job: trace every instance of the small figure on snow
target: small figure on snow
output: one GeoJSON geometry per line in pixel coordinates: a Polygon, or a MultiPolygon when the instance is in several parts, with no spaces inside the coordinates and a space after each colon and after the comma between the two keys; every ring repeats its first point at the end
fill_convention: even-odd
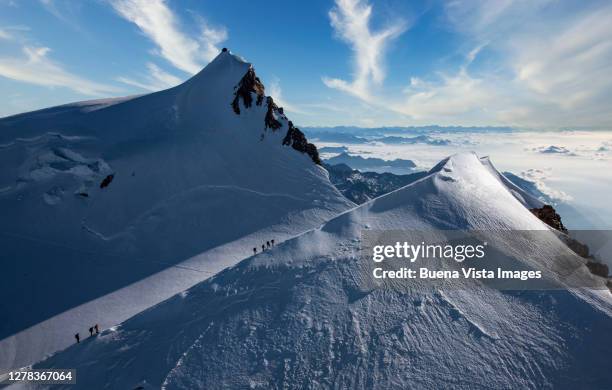
{"type": "Polygon", "coordinates": [[[94,325],[95,333],[98,334],[99,334],[99,328],[98,324],[96,324],[94,325]]]}
{"type": "Polygon", "coordinates": [[[271,245],[274,246],[275,241],[273,238],[271,241],[271,245]]]}
{"type": "Polygon", "coordinates": [[[94,328],[92,327],[89,328],[90,336],[90,337],[93,336],[93,332],[94,328]]]}
{"type": "Polygon", "coordinates": [[[255,246],[253,249],[254,254],[257,254],[257,249],[255,246]]]}
{"type": "Polygon", "coordinates": [[[270,241],[268,241],[266,242],[267,248],[270,248],[271,244],[270,245],[270,241]]]}
{"type": "Polygon", "coordinates": [[[79,333],[76,333],[74,336],[78,344],[79,342],[80,344],[80,337],[79,333]]]}

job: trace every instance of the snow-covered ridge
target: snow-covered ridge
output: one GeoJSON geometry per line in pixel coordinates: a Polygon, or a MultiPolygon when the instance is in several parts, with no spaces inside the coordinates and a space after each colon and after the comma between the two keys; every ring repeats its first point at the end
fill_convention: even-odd
{"type": "Polygon", "coordinates": [[[252,254],[254,249],[272,238],[278,242],[306,231],[354,205],[340,194],[328,180],[327,172],[305,155],[282,143],[293,128],[278,108],[273,113],[282,126],[274,130],[266,126],[268,96],[263,98],[263,104],[246,107],[241,99],[239,116],[231,107],[239,83],[253,67],[239,57],[224,51],[199,73],[179,86],[155,93],[128,98],[76,103],[0,119],[0,214],[0,242],[6,279],[0,286],[0,295],[18,297],[1,303],[6,320],[0,323],[0,369],[26,365],[73,342],[73,335],[97,322],[102,328],[118,323],[252,254]],[[41,309],[23,311],[24,302],[41,309]]]}
{"type": "Polygon", "coordinates": [[[528,229],[551,233],[541,239],[514,247],[499,247],[517,260],[553,270],[559,253],[566,253],[568,261],[576,262],[577,272],[590,277],[580,258],[569,253],[567,247],[543,223],[533,216],[502,182],[493,167],[473,154],[460,154],[444,160],[424,179],[345,212],[319,227],[253,257],[79,345],[75,345],[38,364],[37,367],[77,367],[81,388],[103,384],[118,388],[195,388],[228,387],[274,388],[287,387],[397,388],[484,387],[579,387],[602,388],[609,384],[607,358],[612,342],[606,335],[612,330],[612,300],[608,290],[565,289],[537,291],[499,291],[482,282],[450,282],[442,289],[423,283],[372,283],[367,262],[358,255],[362,230],[418,230],[449,229],[503,231],[528,229]]]}

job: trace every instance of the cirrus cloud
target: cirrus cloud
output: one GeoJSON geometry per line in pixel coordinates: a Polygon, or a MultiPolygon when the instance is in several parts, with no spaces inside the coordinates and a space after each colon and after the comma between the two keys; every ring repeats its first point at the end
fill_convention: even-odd
{"type": "Polygon", "coordinates": [[[390,23],[379,31],[372,31],[370,24],[372,13],[372,6],[361,0],[336,0],[336,5],[329,13],[332,27],[339,38],[350,46],[354,56],[353,61],[354,74],[353,80],[349,82],[342,79],[323,77],[323,81],[326,86],[346,92],[365,100],[369,99],[371,95],[370,89],[372,85],[380,85],[386,76],[383,64],[385,50],[390,42],[404,32],[407,27],[404,21],[398,21],[390,23]]]}
{"type": "MultiPolygon", "coordinates": [[[[470,0],[454,0],[443,5],[447,26],[462,38],[463,64],[457,65],[432,64],[431,71],[418,77],[408,74],[406,78],[411,81],[399,96],[394,88],[379,92],[374,100],[371,85],[380,80],[370,69],[380,69],[372,64],[384,63],[385,50],[377,50],[377,45],[360,49],[355,34],[342,34],[346,31],[358,31],[367,38],[359,40],[367,45],[369,30],[368,23],[372,7],[359,1],[339,1],[331,14],[343,15],[332,19],[332,26],[351,47],[357,58],[364,57],[363,66],[356,65],[354,81],[348,82],[338,79],[324,79],[327,85],[345,92],[390,113],[400,114],[407,121],[414,124],[430,122],[475,125],[497,124],[536,127],[593,126],[603,127],[612,125],[612,79],[608,76],[612,71],[612,6],[605,2],[573,4],[548,0],[525,1],[515,0],[484,1],[470,0]],[[486,51],[486,66],[474,67],[470,65],[486,51]]],[[[388,33],[381,35],[391,39],[396,34],[388,33]]]]}
{"type": "Polygon", "coordinates": [[[23,57],[4,57],[0,58],[0,76],[27,83],[49,87],[65,87],[82,94],[90,96],[104,96],[108,94],[115,94],[121,92],[121,89],[115,87],[92,81],[77,75],[67,70],[60,64],[53,61],[49,58],[50,48],[44,47],[24,46],[22,49],[23,57]]]}
{"type": "Polygon", "coordinates": [[[147,68],[149,72],[144,81],[122,76],[116,78],[116,80],[125,84],[137,87],[138,88],[149,91],[157,91],[173,87],[181,83],[181,79],[174,75],[166,72],[153,63],[147,63],[147,68]]]}
{"type": "Polygon", "coordinates": [[[227,39],[227,33],[225,28],[214,28],[201,20],[201,34],[195,39],[182,31],[179,19],[168,6],[164,0],[111,0],[111,4],[118,14],[125,19],[133,23],[157,46],[158,54],[178,69],[190,74],[195,74],[208,62],[214,58],[219,52],[218,45],[227,39]]]}

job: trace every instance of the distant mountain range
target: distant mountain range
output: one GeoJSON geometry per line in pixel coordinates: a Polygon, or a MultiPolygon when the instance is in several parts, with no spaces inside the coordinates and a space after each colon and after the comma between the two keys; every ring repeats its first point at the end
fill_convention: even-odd
{"type": "Polygon", "coordinates": [[[449,145],[451,141],[447,139],[439,138],[435,138],[428,135],[408,136],[373,136],[367,137],[359,136],[347,133],[337,132],[328,132],[322,133],[319,132],[315,133],[309,133],[308,136],[316,142],[348,144],[363,144],[377,142],[388,144],[425,144],[439,146],[449,145]]]}
{"type": "Polygon", "coordinates": [[[344,164],[349,166],[353,169],[375,171],[382,172],[391,170],[391,171],[395,170],[395,173],[404,173],[412,171],[417,165],[411,160],[398,159],[390,160],[386,160],[378,158],[365,158],[359,155],[352,155],[344,152],[332,157],[324,160],[326,164],[331,165],[344,164]]]}
{"type": "Polygon", "coordinates": [[[350,200],[358,204],[361,204],[407,185],[426,176],[428,172],[420,172],[403,175],[398,175],[387,172],[380,173],[374,172],[361,172],[341,163],[336,165],[325,165],[330,175],[330,180],[338,189],[345,196],[350,200]]]}
{"type": "Polygon", "coordinates": [[[442,133],[457,132],[480,133],[497,132],[508,133],[518,130],[514,128],[505,126],[445,126],[432,125],[428,126],[411,126],[403,127],[399,126],[381,127],[335,126],[337,127],[302,127],[303,131],[314,138],[316,134],[333,133],[343,133],[364,136],[384,136],[389,134],[400,135],[442,133]]]}

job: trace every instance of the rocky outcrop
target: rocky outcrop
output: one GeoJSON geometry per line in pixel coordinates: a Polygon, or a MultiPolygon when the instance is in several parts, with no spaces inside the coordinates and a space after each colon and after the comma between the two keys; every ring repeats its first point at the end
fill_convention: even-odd
{"type": "Polygon", "coordinates": [[[567,230],[562,223],[560,215],[556,213],[556,210],[550,205],[544,205],[543,207],[530,209],[530,210],[534,215],[547,224],[557,230],[562,232],[567,233],[567,230]]]}
{"type": "Polygon", "coordinates": [[[283,141],[283,145],[287,145],[292,147],[292,148],[301,152],[309,155],[315,164],[321,165],[321,161],[316,147],[314,144],[308,142],[303,132],[293,125],[293,123],[289,120],[287,133],[283,141]]]}
{"type": "Polygon", "coordinates": [[[567,244],[570,249],[578,255],[586,259],[587,259],[586,266],[592,274],[608,279],[606,284],[612,293],[612,279],[609,279],[609,268],[607,265],[600,262],[595,259],[593,255],[591,255],[588,246],[568,236],[566,236],[561,239],[567,244]]]}
{"type": "Polygon", "coordinates": [[[592,261],[588,261],[586,264],[587,268],[589,269],[592,274],[606,278],[608,277],[609,273],[609,269],[607,265],[602,263],[592,261]]]}
{"type": "Polygon", "coordinates": [[[114,174],[109,174],[111,175],[106,176],[100,184],[100,189],[106,188],[112,181],[114,178],[114,174]]]}
{"type": "MultiPolygon", "coordinates": [[[[271,129],[275,131],[281,128],[283,125],[279,119],[287,120],[283,108],[277,106],[272,97],[265,95],[265,88],[255,73],[253,67],[249,67],[249,69],[235,88],[234,98],[231,104],[234,111],[237,115],[240,115],[240,101],[242,100],[244,107],[249,108],[253,105],[253,92],[256,97],[256,105],[261,105],[265,97],[267,109],[264,121],[265,129],[271,129]]],[[[309,155],[315,164],[321,164],[319,154],[315,145],[308,142],[303,132],[293,125],[292,121],[288,121],[288,128],[287,133],[282,142],[283,145],[291,146],[293,149],[309,155]]],[[[263,133],[260,138],[263,139],[263,133]]]]}
{"type": "Polygon", "coordinates": [[[272,97],[267,97],[267,110],[265,118],[265,124],[266,128],[271,128],[273,131],[279,129],[283,125],[275,118],[275,112],[279,112],[282,116],[282,108],[279,109],[274,102],[272,97]]]}
{"type": "MultiPolygon", "coordinates": [[[[590,253],[588,246],[576,240],[568,235],[566,235],[561,238],[572,251],[581,257],[587,259],[586,266],[592,274],[605,278],[608,278],[609,274],[609,269],[607,265],[597,261],[594,258],[590,253]]],[[[561,220],[561,217],[551,205],[544,205],[543,207],[530,209],[531,212],[541,220],[550,226],[557,230],[567,234],[568,232],[561,220]]],[[[612,291],[612,281],[608,279],[607,284],[608,288],[612,291]]]]}
{"type": "Polygon", "coordinates": [[[256,94],[256,103],[258,106],[262,104],[265,96],[265,90],[264,86],[256,75],[253,67],[250,67],[239,83],[234,94],[234,99],[232,102],[232,108],[236,114],[240,114],[240,99],[246,108],[252,107],[253,99],[252,93],[256,94]]]}
{"type": "Polygon", "coordinates": [[[578,255],[584,258],[590,258],[593,256],[590,256],[588,246],[568,236],[564,240],[570,249],[578,255]]]}

